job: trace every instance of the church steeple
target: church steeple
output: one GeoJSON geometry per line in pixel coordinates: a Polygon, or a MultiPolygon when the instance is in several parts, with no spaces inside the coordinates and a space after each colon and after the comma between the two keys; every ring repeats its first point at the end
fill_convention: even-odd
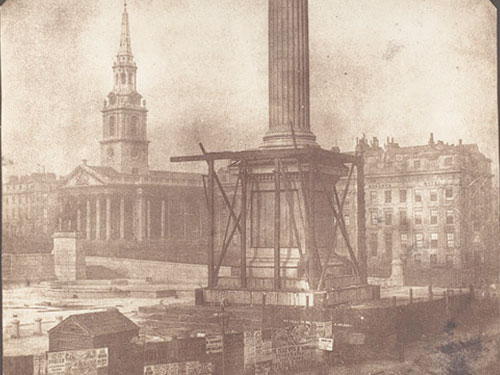
{"type": "Polygon", "coordinates": [[[124,2],[124,8],[122,16],[121,34],[120,41],[120,46],[118,54],[118,58],[120,56],[133,58],[131,47],[130,33],[128,16],[127,9],[127,5],[126,0],[124,2]]]}
{"type": "Polygon", "coordinates": [[[113,89],[108,95],[103,107],[103,137],[101,141],[101,165],[111,167],[121,173],[132,174],[148,174],[148,162],[147,117],[146,102],[136,90],[136,79],[137,67],[132,56],[129,21],[126,2],[125,0],[122,20],[119,50],[113,65],[114,83],[113,89]]]}

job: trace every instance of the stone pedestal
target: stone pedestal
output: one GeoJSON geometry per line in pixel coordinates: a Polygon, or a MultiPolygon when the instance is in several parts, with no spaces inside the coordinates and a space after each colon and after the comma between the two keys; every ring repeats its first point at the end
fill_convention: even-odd
{"type": "Polygon", "coordinates": [[[86,279],[86,273],[85,254],[82,244],[83,236],[81,233],[73,232],[56,232],[53,236],[53,249],[52,253],[54,258],[54,270],[57,279],[61,281],[72,281],[86,279]]]}
{"type": "Polygon", "coordinates": [[[393,286],[402,286],[404,285],[404,281],[403,266],[402,261],[399,259],[393,259],[391,265],[391,275],[389,281],[390,285],[393,286]]]}

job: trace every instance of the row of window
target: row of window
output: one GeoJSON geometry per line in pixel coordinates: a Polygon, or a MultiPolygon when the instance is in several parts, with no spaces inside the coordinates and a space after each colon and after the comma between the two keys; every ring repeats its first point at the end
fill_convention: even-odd
{"type": "MultiPolygon", "coordinates": [[[[368,245],[370,252],[372,256],[378,256],[378,233],[370,233],[369,236],[368,245]]],[[[393,246],[392,233],[384,233],[384,239],[385,251],[388,253],[392,252],[393,246]]],[[[414,244],[417,249],[424,248],[424,233],[416,233],[415,236],[414,244]]],[[[455,233],[450,232],[446,234],[446,248],[455,248],[455,233]]],[[[407,248],[412,245],[410,244],[408,233],[400,233],[400,238],[401,248],[407,248]]],[[[438,233],[430,233],[430,249],[437,249],[439,237],[438,233]]]]}
{"type": "MultiPolygon", "coordinates": [[[[429,263],[430,267],[437,266],[438,262],[438,255],[436,254],[430,254],[429,257],[429,263]]],[[[446,254],[445,257],[445,263],[447,267],[452,267],[453,265],[454,259],[454,255],[452,254],[446,254]]],[[[413,257],[413,263],[418,265],[422,264],[422,255],[420,254],[415,254],[413,257]]]]}
{"type": "MultiPolygon", "coordinates": [[[[18,203],[22,204],[25,203],[34,203],[36,198],[35,195],[8,195],[10,196],[5,196],[4,203],[6,205],[18,203]]],[[[47,194],[43,194],[43,198],[46,204],[47,197],[47,194]]],[[[38,199],[41,199],[41,196],[39,194],[38,199]]]]}
{"type": "MultiPolygon", "coordinates": [[[[385,222],[385,225],[393,225],[393,211],[385,211],[383,218],[379,216],[378,210],[370,210],[370,223],[375,226],[379,224],[383,221],[385,222]]],[[[437,225],[439,221],[439,209],[430,209],[430,225],[437,225]]],[[[422,210],[415,210],[413,213],[414,225],[423,225],[422,210]]],[[[399,225],[408,225],[409,223],[406,210],[399,210],[399,225]]],[[[454,210],[446,210],[446,224],[450,225],[454,224],[455,220],[454,210]]]]}
{"type": "MultiPolygon", "coordinates": [[[[388,204],[395,203],[392,190],[384,190],[384,203],[388,204]]],[[[399,189],[399,203],[407,203],[409,198],[407,189],[399,189]]],[[[423,190],[419,189],[415,189],[414,192],[413,201],[417,203],[422,202],[423,198],[423,190]]],[[[429,192],[429,200],[432,202],[437,202],[438,200],[439,193],[438,189],[431,189],[429,192]]],[[[378,191],[370,191],[370,203],[373,204],[378,203],[378,191]]],[[[449,200],[453,199],[454,193],[453,188],[446,188],[444,194],[446,199],[449,200]]]]}

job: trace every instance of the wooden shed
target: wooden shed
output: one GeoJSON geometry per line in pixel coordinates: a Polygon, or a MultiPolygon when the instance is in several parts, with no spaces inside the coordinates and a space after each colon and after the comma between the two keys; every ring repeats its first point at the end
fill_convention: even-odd
{"type": "Polygon", "coordinates": [[[105,311],[88,313],[75,315],[70,316],[48,331],[49,339],[49,351],[59,351],[76,350],[108,347],[109,361],[108,374],[126,374],[123,370],[127,365],[133,345],[130,340],[139,335],[139,327],[124,315],[116,309],[110,309],[105,311]]]}

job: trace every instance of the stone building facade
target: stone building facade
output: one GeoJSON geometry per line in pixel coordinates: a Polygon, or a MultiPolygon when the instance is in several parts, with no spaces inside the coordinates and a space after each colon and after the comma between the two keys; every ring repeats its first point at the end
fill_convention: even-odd
{"type": "MultiPolygon", "coordinates": [[[[406,273],[424,268],[464,269],[481,266],[494,267],[498,264],[498,222],[497,211],[490,202],[496,201],[494,195],[496,190],[492,188],[491,161],[480,152],[476,144],[464,144],[460,140],[458,145],[449,145],[441,141],[435,142],[432,133],[427,145],[402,147],[391,139],[382,147],[376,137],[369,143],[365,137],[358,142],[358,152],[363,152],[365,167],[367,247],[369,272],[371,276],[388,277],[397,272],[398,267],[405,266],[406,273]]],[[[345,207],[345,221],[350,226],[352,237],[356,234],[355,209],[355,186],[349,192],[345,207]]]]}
{"type": "Polygon", "coordinates": [[[12,176],[2,185],[2,230],[3,250],[9,252],[33,252],[42,251],[50,248],[50,236],[56,228],[57,199],[55,193],[61,182],[54,173],[33,173],[25,176],[12,176]]]}

